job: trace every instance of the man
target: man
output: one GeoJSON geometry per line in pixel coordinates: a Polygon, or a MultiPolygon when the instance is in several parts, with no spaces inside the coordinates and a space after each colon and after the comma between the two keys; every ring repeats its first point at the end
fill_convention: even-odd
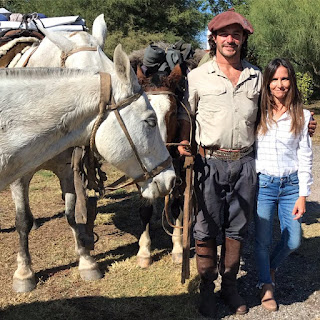
{"type": "MultiPolygon", "coordinates": [[[[218,269],[222,277],[221,296],[230,309],[237,314],[244,314],[248,311],[245,301],[238,293],[236,280],[240,262],[241,245],[247,231],[247,222],[253,210],[255,201],[256,175],[253,145],[255,139],[254,135],[262,77],[260,70],[243,59],[246,54],[248,36],[253,33],[253,27],[247,19],[231,9],[214,17],[208,24],[208,28],[211,33],[209,39],[211,59],[188,74],[188,89],[186,93],[191,113],[196,118],[195,138],[198,148],[194,169],[195,173],[195,186],[198,203],[198,211],[194,228],[194,236],[196,243],[196,256],[197,268],[201,279],[199,312],[205,316],[215,316],[216,306],[214,292],[214,281],[218,276],[218,269]],[[217,262],[217,247],[216,238],[220,232],[223,236],[219,266],[217,262]]],[[[188,119],[182,110],[180,114],[180,131],[182,144],[188,144],[190,127],[188,119]]],[[[178,149],[181,155],[190,155],[190,151],[185,147],[179,145],[178,149]]]]}

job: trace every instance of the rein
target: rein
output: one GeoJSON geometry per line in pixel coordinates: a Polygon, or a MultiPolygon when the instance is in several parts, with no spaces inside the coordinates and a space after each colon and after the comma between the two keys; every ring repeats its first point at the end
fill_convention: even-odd
{"type": "MultiPolygon", "coordinates": [[[[99,114],[94,124],[90,139],[90,162],[94,163],[94,148],[95,150],[94,142],[96,133],[103,120],[106,110],[114,111],[117,119],[128,140],[138,162],[143,172],[143,174],[130,182],[121,185],[116,187],[116,186],[123,181],[123,177],[118,180],[109,186],[105,187],[106,190],[116,190],[136,183],[145,181],[156,176],[172,164],[172,160],[170,156],[164,161],[149,172],[142,162],[135,146],[118,110],[119,108],[128,106],[139,98],[143,92],[142,88],[136,93],[120,102],[115,103],[112,95],[111,82],[111,78],[110,74],[101,72],[100,75],[100,85],[101,89],[100,92],[99,114]]],[[[99,47],[79,47],[81,48],[76,48],[68,52],[61,52],[61,67],[65,67],[65,64],[68,57],[78,52],[85,51],[97,51],[99,47]]]]}
{"type": "Polygon", "coordinates": [[[120,108],[129,106],[133,102],[139,99],[143,93],[142,87],[138,92],[127,98],[115,104],[112,94],[111,83],[111,78],[110,74],[101,72],[100,74],[101,84],[101,90],[99,108],[99,113],[94,125],[93,128],[90,139],[90,147],[92,154],[94,149],[94,142],[96,133],[104,117],[106,111],[113,111],[128,141],[143,172],[143,174],[129,182],[116,187],[120,183],[124,182],[124,177],[122,177],[112,184],[104,189],[111,190],[115,190],[134,184],[145,181],[156,176],[172,164],[172,160],[170,156],[164,161],[151,170],[149,172],[143,163],[139,155],[135,145],[118,110],[120,108]]]}
{"type": "MultiPolygon", "coordinates": [[[[164,95],[173,96],[176,100],[176,102],[181,104],[180,105],[183,107],[187,114],[189,118],[190,124],[190,140],[189,138],[190,143],[188,144],[176,143],[166,143],[166,147],[173,146],[185,146],[191,148],[192,134],[193,130],[192,123],[192,119],[189,111],[183,102],[179,100],[178,99],[177,95],[171,91],[167,90],[162,90],[158,91],[152,90],[146,92],[147,96],[152,95],[164,95]]],[[[162,226],[164,230],[169,236],[173,236],[173,234],[168,230],[167,229],[164,224],[164,220],[167,220],[166,221],[170,227],[177,229],[181,229],[183,230],[187,228],[184,226],[177,226],[172,223],[171,222],[169,216],[169,210],[170,194],[165,196],[165,203],[164,208],[162,214],[162,226]]],[[[190,197],[190,194],[187,196],[190,197]]],[[[180,235],[183,236],[183,234],[180,235]]]]}

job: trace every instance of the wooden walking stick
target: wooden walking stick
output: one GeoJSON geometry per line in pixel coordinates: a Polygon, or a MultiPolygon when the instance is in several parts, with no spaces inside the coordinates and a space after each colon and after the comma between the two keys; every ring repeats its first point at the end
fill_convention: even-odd
{"type": "Polygon", "coordinates": [[[182,266],[181,279],[181,283],[184,284],[186,279],[189,279],[190,275],[190,236],[192,217],[192,194],[193,176],[193,172],[194,156],[186,156],[185,159],[184,167],[186,170],[186,185],[184,193],[184,201],[183,224],[183,255],[182,266]]]}

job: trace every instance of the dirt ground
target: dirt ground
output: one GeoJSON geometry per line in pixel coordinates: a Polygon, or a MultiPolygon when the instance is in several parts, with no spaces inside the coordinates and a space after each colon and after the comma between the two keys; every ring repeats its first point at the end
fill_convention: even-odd
{"type": "MultiPolygon", "coordinates": [[[[0,193],[0,320],[75,319],[153,319],[161,320],[178,319],[203,319],[197,312],[198,285],[199,281],[192,249],[191,256],[191,276],[183,286],[180,282],[180,267],[172,265],[169,249],[171,245],[170,240],[159,224],[153,226],[152,233],[153,265],[147,270],[141,270],[136,266],[135,255],[138,249],[137,241],[140,230],[140,223],[138,217],[139,198],[134,188],[114,193],[107,196],[99,202],[95,231],[99,237],[93,254],[105,276],[100,281],[84,282],[79,277],[72,235],[63,215],[64,207],[57,180],[52,174],[44,172],[35,176],[31,186],[31,207],[40,227],[30,233],[30,249],[37,280],[37,288],[30,293],[16,294],[12,289],[12,278],[16,265],[18,239],[14,224],[14,206],[8,189],[0,193]]],[[[277,277],[276,297],[280,307],[278,312],[268,313],[260,307],[256,287],[256,276],[253,255],[253,227],[251,223],[249,237],[245,244],[241,268],[239,275],[239,287],[250,308],[249,313],[243,316],[233,316],[218,297],[218,319],[301,319],[320,320],[320,205],[319,201],[320,187],[320,145],[315,145],[314,150],[314,182],[303,224],[303,239],[301,247],[290,256],[279,271],[277,277]]],[[[218,278],[216,291],[218,296],[220,288],[218,278]]]]}

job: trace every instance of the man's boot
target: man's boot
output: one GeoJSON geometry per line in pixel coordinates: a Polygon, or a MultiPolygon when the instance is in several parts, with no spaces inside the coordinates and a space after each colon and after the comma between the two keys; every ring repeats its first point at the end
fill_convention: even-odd
{"type": "Polygon", "coordinates": [[[241,242],[237,240],[229,238],[225,238],[225,242],[222,246],[221,251],[221,255],[219,267],[219,271],[222,277],[221,290],[221,296],[224,301],[229,307],[231,311],[237,314],[243,314],[247,313],[247,308],[246,304],[244,300],[239,294],[237,288],[237,274],[239,269],[240,261],[241,246],[241,242]]]}
{"type": "Polygon", "coordinates": [[[214,292],[215,285],[214,284],[214,280],[216,280],[218,275],[217,260],[217,248],[215,238],[207,241],[202,241],[196,240],[196,259],[198,272],[201,280],[200,285],[200,298],[199,311],[203,316],[208,317],[215,317],[216,311],[216,304],[214,292]]]}

